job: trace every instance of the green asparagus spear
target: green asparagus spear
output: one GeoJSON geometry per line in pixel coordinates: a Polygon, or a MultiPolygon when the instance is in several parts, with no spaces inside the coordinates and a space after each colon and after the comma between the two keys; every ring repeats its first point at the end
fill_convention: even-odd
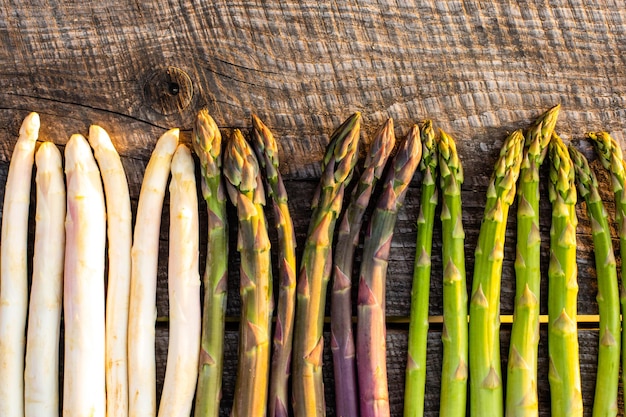
{"type": "Polygon", "coordinates": [[[386,363],[385,291],[388,260],[398,210],[402,206],[408,186],[421,159],[422,149],[418,126],[414,125],[410,130],[405,141],[393,160],[389,171],[385,178],[383,191],[369,222],[364,242],[363,257],[360,270],[357,317],[357,363],[360,394],[360,416],[365,417],[384,417],[390,415],[386,363]]]}
{"type": "Polygon", "coordinates": [[[466,412],[468,367],[467,287],[466,282],[464,231],[462,217],[461,188],[464,179],[462,166],[457,153],[454,140],[442,130],[438,146],[439,152],[440,184],[443,196],[443,204],[441,213],[442,231],[443,294],[443,320],[444,330],[442,335],[443,353],[440,406],[440,416],[464,416],[466,412]]]}
{"type": "Polygon", "coordinates": [[[470,408],[472,416],[492,416],[497,417],[503,415],[503,391],[501,373],[499,327],[501,273],[504,254],[505,233],[509,207],[514,200],[516,187],[522,156],[524,137],[521,131],[517,130],[508,136],[502,148],[488,187],[486,204],[475,254],[475,261],[470,305],[469,342],[470,396],[470,408]]]}
{"type": "Polygon", "coordinates": [[[290,374],[290,369],[295,309],[296,271],[295,238],[291,216],[289,211],[288,198],[279,169],[278,151],[275,139],[271,131],[256,115],[252,115],[253,126],[251,142],[261,166],[264,170],[268,188],[267,192],[272,200],[276,225],[278,230],[279,260],[279,293],[276,311],[276,320],[273,341],[273,348],[271,364],[269,395],[269,417],[287,417],[289,408],[288,393],[288,381],[290,374]]]}
{"type": "Polygon", "coordinates": [[[264,212],[265,197],[257,160],[252,151],[239,130],[235,130],[225,149],[223,166],[227,190],[232,203],[236,206],[238,219],[238,250],[240,254],[240,273],[241,315],[238,370],[231,416],[266,416],[269,373],[271,323],[272,309],[272,275],[270,251],[270,242],[268,237],[264,212]]]}
{"type": "Polygon", "coordinates": [[[508,365],[506,400],[506,416],[538,416],[537,380],[537,361],[539,337],[539,307],[541,274],[540,267],[541,241],[539,226],[539,169],[547,153],[548,147],[561,105],[557,105],[544,113],[535,121],[526,134],[525,149],[519,177],[517,216],[517,249],[515,266],[516,278],[516,295],[508,365]]]}
{"type": "MultiPolygon", "coordinates": [[[[616,219],[620,242],[620,255],[622,260],[626,259],[626,223],[624,219],[626,215],[626,193],[623,192],[626,188],[626,170],[620,145],[606,132],[588,133],[588,135],[594,145],[597,154],[601,163],[611,174],[616,210],[616,219]]],[[[620,301],[622,318],[626,317],[626,268],[621,267],[620,301]]],[[[621,352],[622,364],[626,363],[626,331],[622,331],[621,338],[621,352]]],[[[626,373],[622,371],[622,377],[623,383],[626,379],[626,373]]]]}
{"type": "Polygon", "coordinates": [[[340,416],[358,416],[358,393],[355,354],[355,347],[352,326],[352,310],[351,295],[353,258],[358,242],[364,214],[367,208],[374,186],[382,174],[389,156],[394,147],[395,139],[392,118],[388,120],[375,135],[365,162],[364,170],[352,194],[350,203],[342,218],[338,232],[337,242],[334,254],[333,284],[331,296],[331,347],[333,355],[335,390],[336,414],[340,416]]]}
{"type": "Polygon", "coordinates": [[[421,126],[422,156],[419,168],[422,173],[422,180],[420,204],[420,211],[417,221],[416,251],[411,296],[411,307],[405,389],[404,417],[422,416],[424,411],[424,398],[426,374],[426,356],[428,328],[428,314],[431,266],[431,255],[434,219],[438,199],[436,182],[437,168],[437,145],[431,121],[427,121],[421,126]]]}
{"type": "Polygon", "coordinates": [[[323,325],[326,291],[332,268],[332,255],[331,251],[335,224],[341,211],[345,187],[350,181],[358,155],[358,145],[361,115],[357,112],[345,121],[333,134],[323,162],[323,171],[320,183],[312,204],[312,216],[302,258],[296,292],[297,298],[293,356],[294,371],[292,381],[294,411],[296,417],[325,415],[325,407],[322,375],[323,325]]]}
{"type": "Polygon", "coordinates": [[[200,160],[202,179],[202,194],[207,204],[208,216],[208,232],[206,266],[203,278],[204,294],[200,362],[194,416],[199,417],[215,417],[219,415],[223,361],[223,347],[225,312],[227,293],[228,239],[226,205],[226,197],[221,174],[222,158],[222,139],[218,127],[205,108],[198,113],[195,123],[192,142],[194,149],[200,160]]]}
{"type": "Polygon", "coordinates": [[[611,236],[608,221],[608,215],[598,191],[598,185],[595,174],[590,168],[584,155],[570,145],[569,151],[576,173],[576,180],[579,193],[584,199],[586,203],[588,216],[591,222],[598,287],[597,299],[599,311],[599,326],[600,327],[595,395],[593,405],[593,417],[616,416],[618,412],[618,405],[617,401],[619,380],[620,350],[620,340],[619,335],[621,330],[619,289],[617,275],[616,263],[613,252],[611,236]]]}
{"type": "Polygon", "coordinates": [[[550,167],[549,198],[552,204],[552,222],[550,234],[550,262],[548,272],[549,283],[548,298],[548,343],[550,364],[549,377],[551,396],[551,409],[553,417],[566,416],[582,416],[583,410],[578,349],[577,316],[577,293],[576,232],[577,220],[575,206],[577,197],[574,182],[574,169],[566,148],[559,136],[553,133],[549,146],[550,167]]]}

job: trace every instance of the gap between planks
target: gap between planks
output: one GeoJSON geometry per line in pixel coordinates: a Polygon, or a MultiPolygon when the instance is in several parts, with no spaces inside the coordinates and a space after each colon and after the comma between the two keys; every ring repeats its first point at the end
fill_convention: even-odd
{"type": "MultiPolygon", "coordinates": [[[[577,315],[577,324],[585,326],[587,328],[590,326],[599,324],[599,315],[577,315]]],[[[386,323],[389,325],[409,325],[409,317],[401,316],[390,316],[386,318],[386,323]]],[[[443,315],[435,315],[433,316],[429,316],[428,320],[429,324],[434,324],[436,325],[443,324],[443,315]]],[[[509,325],[513,323],[513,315],[501,315],[500,320],[501,324],[509,325]]],[[[169,316],[161,316],[156,319],[157,324],[162,323],[169,323],[169,316]]],[[[240,319],[239,317],[234,317],[230,316],[225,318],[226,323],[238,323],[240,319]]],[[[539,315],[540,324],[548,324],[548,315],[539,315]]],[[[330,317],[325,317],[324,321],[326,324],[330,323],[330,317]]],[[[352,319],[355,324],[356,322],[356,315],[352,319]]],[[[469,315],[468,317],[468,323],[469,321],[469,315]]]]}

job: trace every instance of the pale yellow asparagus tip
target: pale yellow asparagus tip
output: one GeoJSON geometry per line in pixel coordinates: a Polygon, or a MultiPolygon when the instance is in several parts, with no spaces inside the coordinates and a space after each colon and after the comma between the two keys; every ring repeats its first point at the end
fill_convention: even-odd
{"type": "Polygon", "coordinates": [[[178,146],[180,133],[180,128],[173,128],[164,133],[161,138],[156,145],[161,145],[165,151],[169,154],[173,154],[178,146]]]}
{"type": "Polygon", "coordinates": [[[29,137],[33,136],[37,137],[40,127],[40,118],[37,112],[31,112],[23,121],[19,132],[20,136],[25,135],[29,137]]]}
{"type": "Polygon", "coordinates": [[[113,150],[117,153],[116,149],[113,145],[109,135],[107,131],[103,128],[97,125],[91,125],[89,131],[89,140],[94,148],[99,147],[108,150],[113,150]]]}
{"type": "Polygon", "coordinates": [[[66,145],[65,152],[65,172],[83,167],[83,161],[88,157],[94,158],[90,147],[84,136],[80,134],[73,134],[66,145]]]}
{"type": "Polygon", "coordinates": [[[42,143],[38,149],[35,157],[37,166],[37,170],[40,170],[46,172],[53,170],[56,170],[59,158],[61,160],[61,155],[59,150],[54,143],[46,141],[42,143]]]}

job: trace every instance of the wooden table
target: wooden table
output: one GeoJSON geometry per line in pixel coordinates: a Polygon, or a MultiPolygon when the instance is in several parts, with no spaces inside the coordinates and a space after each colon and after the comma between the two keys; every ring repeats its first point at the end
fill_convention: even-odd
{"type": "MultiPolygon", "coordinates": [[[[455,137],[466,173],[463,195],[469,284],[488,179],[505,135],[516,128],[525,128],[540,113],[558,102],[563,106],[556,130],[592,159],[594,154],[583,133],[592,130],[607,130],[626,146],[626,9],[621,1],[428,1],[423,2],[376,0],[325,3],[264,1],[71,1],[1,0],[0,13],[0,194],[3,198],[8,164],[22,118],[31,110],[41,113],[41,138],[63,146],[73,132],[87,134],[89,124],[99,124],[110,132],[126,169],[135,210],[143,172],[157,137],[170,127],[181,127],[184,141],[189,142],[192,122],[198,109],[206,106],[226,135],[234,128],[249,130],[252,111],[261,117],[278,137],[281,163],[301,249],[310,215],[309,204],[320,175],[320,162],[332,129],[355,110],[364,115],[363,140],[364,150],[377,127],[388,117],[394,118],[397,136],[404,136],[410,125],[426,118],[455,137]]],[[[420,179],[417,174],[397,223],[389,267],[387,303],[388,325],[388,362],[393,416],[401,415],[416,224],[420,179]]],[[[586,413],[590,415],[595,380],[597,341],[596,285],[589,223],[583,205],[579,205],[579,295],[581,362],[586,413]]],[[[442,314],[440,228],[437,223],[431,291],[427,414],[438,413],[441,325],[436,318],[442,314]]],[[[239,307],[237,254],[232,238],[224,385],[223,415],[229,412],[234,388],[239,307]]],[[[159,270],[157,339],[159,393],[165,372],[168,304],[166,279],[167,217],[164,212],[162,230],[162,262],[159,270]]],[[[506,363],[514,289],[514,206],[509,224],[502,283],[502,356],[506,363]]],[[[549,415],[546,326],[541,327],[539,391],[542,415],[549,415]]],[[[548,262],[549,206],[544,180],[542,195],[543,274],[548,262]]],[[[325,368],[328,415],[334,415],[331,359],[327,351],[325,368]]],[[[607,177],[597,161],[592,164],[603,181],[603,197],[612,216],[615,212],[607,177]]],[[[548,314],[545,296],[541,303],[542,314],[548,314]]],[[[202,254],[206,248],[205,232],[201,232],[202,254]]]]}

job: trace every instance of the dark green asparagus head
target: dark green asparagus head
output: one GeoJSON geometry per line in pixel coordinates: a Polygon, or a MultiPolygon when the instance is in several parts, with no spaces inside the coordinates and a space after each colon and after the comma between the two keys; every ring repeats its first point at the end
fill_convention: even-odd
{"type": "Polygon", "coordinates": [[[422,155],[422,146],[419,127],[415,124],[409,131],[405,139],[397,153],[394,157],[391,164],[391,168],[387,174],[384,185],[385,189],[379,201],[378,207],[387,210],[395,210],[403,203],[404,197],[413,176],[420,162],[422,155]]]}
{"type": "Polygon", "coordinates": [[[460,192],[459,186],[463,183],[464,179],[462,165],[458,155],[454,139],[441,129],[438,144],[439,167],[440,177],[440,184],[443,191],[448,194],[456,194],[460,192]],[[447,188],[452,186],[452,191],[447,188]]]}
{"type": "Polygon", "coordinates": [[[356,112],[340,125],[331,136],[330,143],[323,161],[322,171],[326,172],[330,171],[333,175],[334,180],[336,183],[347,181],[351,175],[358,156],[357,152],[360,133],[361,116],[360,112],[356,112]]]}
{"type": "Polygon", "coordinates": [[[555,133],[553,133],[549,146],[550,167],[549,196],[551,203],[560,202],[570,205],[576,203],[576,189],[574,184],[575,176],[574,166],[573,165],[566,147],[560,137],[555,133]]]}
{"type": "Polygon", "coordinates": [[[260,175],[258,161],[247,142],[244,138],[240,130],[235,129],[225,148],[223,167],[223,171],[227,180],[226,182],[227,190],[233,204],[237,207],[238,201],[238,197],[240,194],[247,197],[250,201],[256,204],[265,204],[264,193],[260,175]]]}
{"type": "Polygon", "coordinates": [[[322,175],[318,189],[313,199],[312,206],[315,210],[318,207],[329,207],[333,204],[339,204],[335,200],[340,190],[336,189],[338,185],[348,184],[352,176],[354,167],[358,158],[358,145],[360,134],[361,113],[356,112],[337,128],[331,137],[322,165],[322,175]],[[334,192],[327,193],[323,190],[334,190],[334,192]]]}
{"type": "Polygon", "coordinates": [[[516,130],[507,137],[501,149],[499,158],[495,166],[491,179],[487,193],[488,198],[501,197],[503,203],[510,205],[514,202],[516,187],[516,182],[518,178],[521,164],[523,157],[524,137],[521,130],[516,130]]]}
{"type": "Polygon", "coordinates": [[[328,165],[336,164],[350,155],[350,149],[356,148],[361,130],[361,112],[356,112],[346,119],[333,133],[330,137],[330,142],[326,151],[322,165],[322,170],[325,170],[328,165]]]}
{"type": "Polygon", "coordinates": [[[622,151],[619,143],[614,140],[608,132],[591,132],[586,135],[592,140],[595,149],[603,166],[611,172],[617,179],[617,181],[613,181],[614,186],[619,183],[623,183],[626,176],[623,159],[622,151]]]}
{"type": "Polygon", "coordinates": [[[203,109],[198,112],[194,125],[192,138],[193,146],[195,152],[199,158],[203,175],[214,176],[219,175],[220,168],[222,163],[221,158],[221,149],[222,139],[221,134],[217,125],[213,119],[209,114],[207,109],[203,109]]]}
{"type": "Polygon", "coordinates": [[[530,162],[534,162],[538,167],[543,161],[547,153],[547,148],[554,130],[560,109],[560,103],[545,112],[535,120],[526,133],[525,145],[527,149],[527,157],[529,161],[525,160],[523,164],[525,165],[530,162]]]}
{"type": "Polygon", "coordinates": [[[572,145],[569,145],[569,154],[575,170],[575,178],[579,193],[584,199],[591,199],[591,201],[597,201],[601,199],[598,192],[598,185],[596,177],[594,173],[591,169],[585,156],[572,145]]]}
{"type": "Polygon", "coordinates": [[[279,159],[278,158],[278,150],[275,138],[269,128],[262,122],[260,118],[253,114],[252,117],[253,127],[252,131],[251,144],[256,152],[260,165],[265,169],[266,177],[273,179],[278,176],[279,159]]]}

